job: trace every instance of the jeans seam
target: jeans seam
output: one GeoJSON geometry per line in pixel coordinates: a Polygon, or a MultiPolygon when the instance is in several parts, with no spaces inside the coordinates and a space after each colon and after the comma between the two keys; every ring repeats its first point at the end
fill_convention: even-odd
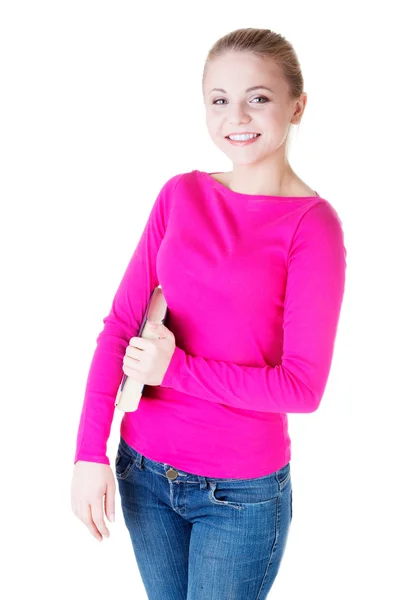
{"type": "Polygon", "coordinates": [[[270,556],[261,584],[260,588],[257,595],[256,600],[259,600],[261,592],[269,570],[276,547],[279,534],[279,513],[282,494],[280,490],[279,494],[278,499],[276,506],[277,506],[276,510],[275,531],[275,536],[270,556]]]}

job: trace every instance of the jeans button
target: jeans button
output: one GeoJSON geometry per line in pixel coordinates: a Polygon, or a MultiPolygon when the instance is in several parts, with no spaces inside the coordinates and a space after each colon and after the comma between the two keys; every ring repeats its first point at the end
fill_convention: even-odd
{"type": "Polygon", "coordinates": [[[178,473],[175,469],[171,468],[169,468],[166,473],[167,477],[172,480],[176,479],[178,477],[178,473]]]}

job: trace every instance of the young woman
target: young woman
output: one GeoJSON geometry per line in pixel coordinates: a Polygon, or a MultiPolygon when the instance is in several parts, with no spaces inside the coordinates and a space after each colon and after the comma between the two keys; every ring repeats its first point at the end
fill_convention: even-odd
{"type": "Polygon", "coordinates": [[[260,600],[267,597],[282,561],[292,517],[291,450],[287,414],[317,411],[327,383],[345,286],[346,253],[341,222],[333,206],[297,176],[286,158],[289,128],[300,123],[307,101],[298,60],[292,46],[281,36],[269,30],[249,28],[235,31],[218,40],[210,51],[204,69],[203,90],[207,127],[212,140],[233,163],[230,173],[209,173],[197,170],[172,176],[162,187],[106,317],[90,369],[78,435],[71,495],[73,511],[99,540],[109,533],[103,518],[103,495],[107,519],[114,520],[115,484],[106,450],[117,392],[123,373],[145,384],[137,411],[124,414],[115,466],[123,514],[149,600],[260,600]],[[131,337],[138,332],[151,293],[160,283],[168,306],[168,325],[156,325],[157,340],[131,337]]]}

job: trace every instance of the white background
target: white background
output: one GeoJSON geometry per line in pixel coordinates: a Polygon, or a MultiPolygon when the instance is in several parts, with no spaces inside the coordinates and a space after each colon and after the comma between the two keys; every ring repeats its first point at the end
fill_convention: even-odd
{"type": "MultiPolygon", "coordinates": [[[[346,288],[329,381],[320,408],[313,414],[289,414],[292,445],[293,523],[281,568],[268,599],[320,599],[398,598],[398,488],[399,298],[398,72],[398,35],[391,2],[380,2],[373,9],[363,2],[158,2],[50,1],[22,2],[8,0],[0,4],[0,137],[2,376],[1,454],[2,458],[1,527],[3,597],[7,600],[36,597],[43,599],[146,598],[121,510],[117,487],[115,524],[106,522],[112,537],[99,543],[71,511],[70,492],[76,437],[89,365],[111,301],[163,183],[173,175],[197,169],[210,172],[231,170],[231,162],[213,144],[207,132],[200,81],[207,52],[216,39],[239,27],[266,27],[283,34],[294,46],[302,67],[308,102],[302,122],[290,145],[290,162],[296,173],[334,206],[342,220],[348,257],[346,288]]],[[[116,411],[107,450],[113,469],[122,413],[116,411]]]]}

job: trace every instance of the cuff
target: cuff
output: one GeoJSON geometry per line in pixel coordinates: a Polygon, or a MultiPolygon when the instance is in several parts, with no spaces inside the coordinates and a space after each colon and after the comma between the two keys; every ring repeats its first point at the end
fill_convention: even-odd
{"type": "Polygon", "coordinates": [[[74,463],[75,465],[77,461],[83,461],[99,463],[103,464],[110,465],[110,462],[107,456],[101,455],[97,455],[82,453],[80,452],[75,454],[74,463]]]}
{"type": "Polygon", "coordinates": [[[170,362],[168,367],[165,373],[162,381],[160,385],[163,387],[175,388],[174,383],[179,376],[181,368],[185,360],[186,355],[184,351],[180,348],[176,346],[170,362]]]}

